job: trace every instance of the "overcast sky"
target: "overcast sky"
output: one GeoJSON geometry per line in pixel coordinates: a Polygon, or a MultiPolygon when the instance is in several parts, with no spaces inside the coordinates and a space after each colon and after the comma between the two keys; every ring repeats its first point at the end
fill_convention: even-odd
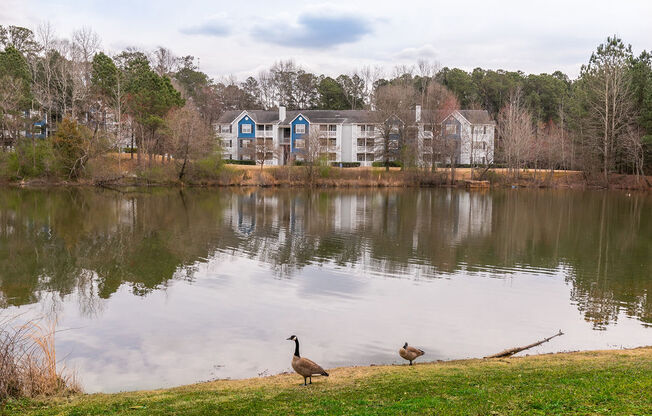
{"type": "Polygon", "coordinates": [[[454,1],[418,0],[383,1],[377,0],[314,1],[256,0],[243,1],[189,0],[175,1],[103,0],[0,0],[0,24],[25,26],[33,29],[47,19],[60,37],[68,37],[74,29],[89,25],[101,36],[103,49],[112,53],[128,46],[151,49],[159,45],[169,47],[176,55],[192,55],[200,59],[200,69],[217,79],[231,75],[241,79],[271,65],[274,61],[291,58],[311,72],[337,75],[365,65],[381,65],[389,69],[398,64],[410,64],[421,58],[437,61],[441,66],[458,67],[469,70],[478,67],[493,69],[522,70],[528,73],[550,72],[559,69],[574,78],[597,45],[609,35],[616,34],[632,45],[635,52],[652,49],[652,0],[519,0],[458,0],[454,1]]]}

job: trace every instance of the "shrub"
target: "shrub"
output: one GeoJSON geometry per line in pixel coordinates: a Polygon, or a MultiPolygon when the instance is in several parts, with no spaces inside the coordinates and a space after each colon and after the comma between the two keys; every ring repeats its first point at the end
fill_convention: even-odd
{"type": "Polygon", "coordinates": [[[224,162],[218,154],[215,154],[196,161],[191,164],[189,174],[194,179],[218,179],[223,169],[224,162]]]}
{"type": "Polygon", "coordinates": [[[320,165],[319,168],[319,176],[322,178],[326,178],[330,177],[331,170],[331,166],[327,165],[320,165]]]}
{"type": "Polygon", "coordinates": [[[11,179],[19,179],[28,178],[47,177],[53,172],[56,164],[50,140],[37,139],[33,141],[30,139],[24,138],[17,141],[13,152],[8,154],[5,167],[7,177],[11,179]]]}
{"type": "Polygon", "coordinates": [[[250,160],[238,160],[230,159],[226,159],[222,161],[226,164],[245,165],[256,165],[256,161],[250,160]]]}
{"type": "Polygon", "coordinates": [[[92,133],[88,128],[71,119],[66,117],[58,126],[55,136],[53,138],[53,148],[63,174],[73,179],[78,177],[83,170],[88,159],[89,155],[92,133]]]}
{"type": "Polygon", "coordinates": [[[362,164],[359,162],[331,162],[331,166],[336,167],[349,168],[358,167],[362,164]]]}
{"type": "MultiPolygon", "coordinates": [[[[399,161],[389,161],[388,163],[389,167],[401,167],[403,166],[401,162],[399,161]]],[[[385,161],[374,161],[376,162],[372,162],[372,166],[375,167],[385,167],[385,161]]]]}

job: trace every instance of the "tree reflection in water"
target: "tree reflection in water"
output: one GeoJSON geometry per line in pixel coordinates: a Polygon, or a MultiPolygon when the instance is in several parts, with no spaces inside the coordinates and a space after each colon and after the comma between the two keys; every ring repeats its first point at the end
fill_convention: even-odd
{"type": "Polygon", "coordinates": [[[310,264],[328,264],[360,270],[370,275],[410,279],[433,279],[461,272],[471,275],[482,273],[497,278],[516,277],[524,268],[551,273],[562,268],[571,289],[571,299],[596,330],[616,322],[621,310],[647,324],[652,324],[652,219],[652,196],[604,192],[518,190],[475,192],[436,189],[319,191],[297,190],[165,190],[120,192],[85,189],[27,190],[7,189],[0,192],[0,307],[41,302],[56,313],[59,300],[71,293],[78,293],[80,311],[87,317],[102,313],[103,301],[123,285],[128,285],[134,295],[144,296],[153,290],[164,290],[171,280],[193,281],[197,265],[233,254],[258,260],[271,269],[275,278],[292,278],[296,271],[310,264]]]}

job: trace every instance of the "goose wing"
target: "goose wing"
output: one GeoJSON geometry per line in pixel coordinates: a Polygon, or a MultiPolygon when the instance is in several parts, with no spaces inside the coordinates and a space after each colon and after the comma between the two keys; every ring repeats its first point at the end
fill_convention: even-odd
{"type": "Polygon", "coordinates": [[[408,346],[407,349],[408,352],[417,355],[415,356],[420,356],[426,353],[424,351],[411,346],[408,346]]]}
{"type": "Polygon", "coordinates": [[[296,366],[297,372],[303,375],[311,375],[316,374],[328,376],[328,374],[322,367],[311,360],[306,358],[301,358],[297,361],[296,366]]]}

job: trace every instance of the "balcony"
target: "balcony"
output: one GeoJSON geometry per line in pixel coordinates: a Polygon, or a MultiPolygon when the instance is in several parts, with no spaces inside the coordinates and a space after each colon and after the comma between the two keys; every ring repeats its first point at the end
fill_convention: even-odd
{"type": "Polygon", "coordinates": [[[375,130],[363,130],[365,131],[360,130],[358,133],[358,137],[367,138],[375,138],[377,135],[377,131],[375,130]]]}
{"type": "Polygon", "coordinates": [[[272,138],[273,136],[273,131],[271,130],[261,130],[257,129],[256,132],[255,137],[258,138],[272,138]]]}

